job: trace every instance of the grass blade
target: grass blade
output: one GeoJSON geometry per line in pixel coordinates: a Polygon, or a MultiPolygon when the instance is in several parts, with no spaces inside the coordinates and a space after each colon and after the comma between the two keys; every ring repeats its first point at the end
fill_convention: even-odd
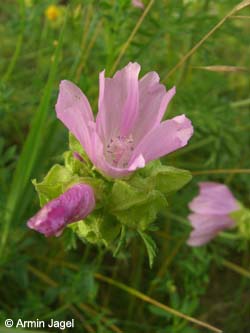
{"type": "Polygon", "coordinates": [[[227,14],[210,30],[185,56],[184,55],[181,59],[167,74],[162,81],[165,82],[168,80],[169,76],[170,76],[189,59],[204,42],[216,31],[224,24],[226,20],[236,13],[238,11],[250,5],[250,0],[246,0],[248,1],[243,1],[241,2],[236,6],[227,14]]]}
{"type": "Polygon", "coordinates": [[[192,317],[186,315],[174,309],[169,307],[150,297],[137,290],[130,287],[120,282],[114,280],[110,278],[97,273],[95,275],[98,280],[105,282],[119,288],[124,291],[142,300],[147,303],[151,304],[166,311],[166,312],[179,317],[196,324],[202,327],[209,329],[214,332],[218,333],[222,333],[222,330],[219,329],[211,325],[199,320],[192,317]]]}
{"type": "Polygon", "coordinates": [[[25,195],[25,192],[33,171],[38,161],[39,153],[41,151],[42,143],[42,139],[44,132],[48,130],[47,122],[46,122],[48,114],[49,108],[48,108],[51,96],[55,77],[58,65],[63,38],[64,25],[62,29],[57,47],[54,54],[47,83],[45,88],[44,93],[37,111],[34,116],[31,125],[30,130],[21,152],[13,178],[8,197],[7,202],[5,220],[3,228],[0,246],[0,253],[2,253],[8,237],[9,229],[10,225],[16,213],[18,216],[18,208],[22,203],[22,199],[25,195]]]}
{"type": "Polygon", "coordinates": [[[232,73],[239,72],[245,72],[249,71],[249,69],[245,67],[233,66],[232,66],[214,65],[212,66],[193,66],[194,69],[198,69],[215,72],[223,72],[221,73],[228,72],[234,72],[232,73]]]}
{"type": "Polygon", "coordinates": [[[151,8],[154,3],[154,0],[151,0],[148,4],[140,18],[135,26],[126,42],[121,49],[121,50],[111,70],[111,73],[109,74],[114,74],[114,73],[122,58],[130,44],[137,32],[141,25],[151,8]]]}

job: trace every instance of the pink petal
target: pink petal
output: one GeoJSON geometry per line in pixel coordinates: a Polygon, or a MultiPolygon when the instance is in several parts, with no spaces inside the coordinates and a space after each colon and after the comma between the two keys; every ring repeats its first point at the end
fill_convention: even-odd
{"type": "Polygon", "coordinates": [[[99,100],[99,111],[96,119],[97,129],[99,135],[102,141],[106,141],[113,137],[120,135],[125,136],[129,134],[136,120],[138,112],[139,95],[138,86],[138,77],[140,69],[140,65],[136,63],[130,63],[121,70],[116,72],[113,78],[104,78],[104,71],[100,75],[100,80],[99,87],[100,85],[99,100]]]}
{"type": "Polygon", "coordinates": [[[192,200],[193,201],[189,204],[189,208],[193,211],[197,213],[204,214],[209,214],[224,215],[236,210],[239,209],[239,206],[236,199],[233,196],[231,192],[226,185],[221,184],[212,182],[201,182],[199,184],[200,192],[198,196],[192,200]]]}
{"type": "Polygon", "coordinates": [[[188,217],[194,229],[191,233],[187,243],[192,246],[199,246],[204,244],[208,242],[213,238],[220,232],[226,229],[233,227],[235,223],[229,216],[225,215],[208,215],[194,214],[190,214],[188,217]]]}
{"type": "Polygon", "coordinates": [[[130,171],[134,171],[139,168],[143,168],[144,167],[146,163],[145,164],[145,160],[142,154],[140,154],[133,162],[129,167],[128,170],[130,171]]]}
{"type": "Polygon", "coordinates": [[[139,80],[139,109],[138,116],[136,120],[132,134],[133,138],[135,142],[139,142],[147,133],[160,123],[162,119],[168,105],[175,93],[175,86],[167,92],[165,86],[159,83],[159,75],[155,72],[149,72],[139,80]]]}
{"type": "Polygon", "coordinates": [[[61,234],[66,225],[83,219],[92,212],[95,206],[95,199],[93,189],[89,185],[83,184],[74,185],[64,193],[58,197],[49,202],[34,216],[26,223],[28,227],[37,231],[43,234],[47,237],[56,235],[57,236],[61,234]]]}
{"type": "Polygon", "coordinates": [[[82,145],[88,155],[91,157],[92,154],[91,131],[90,127],[94,120],[91,108],[88,101],[86,97],[78,87],[71,82],[65,80],[60,83],[60,89],[58,99],[56,105],[56,110],[57,116],[63,123],[74,135],[82,145]]]}
{"type": "Polygon", "coordinates": [[[187,239],[187,244],[194,247],[199,246],[205,245],[206,244],[216,236],[215,234],[211,233],[205,234],[201,232],[199,231],[201,230],[193,230],[190,234],[188,241],[187,239]]]}
{"type": "Polygon", "coordinates": [[[206,215],[194,213],[188,216],[188,218],[192,225],[195,229],[205,230],[209,230],[213,232],[217,232],[217,231],[229,228],[235,225],[235,221],[227,215],[206,215]]]}
{"type": "Polygon", "coordinates": [[[190,120],[183,115],[172,118],[173,119],[162,122],[146,135],[139,145],[136,148],[131,158],[132,162],[138,155],[142,154],[146,162],[159,158],[182,147],[186,145],[189,139],[193,133],[193,128],[190,120]]]}

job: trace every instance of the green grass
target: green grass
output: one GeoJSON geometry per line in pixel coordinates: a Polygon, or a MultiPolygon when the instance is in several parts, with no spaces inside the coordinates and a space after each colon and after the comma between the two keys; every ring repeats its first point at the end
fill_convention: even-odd
{"type": "Polygon", "coordinates": [[[197,181],[212,180],[226,183],[241,202],[250,208],[250,138],[249,65],[250,51],[249,42],[250,14],[249,1],[171,0],[145,1],[146,7],[144,11],[131,6],[130,0],[71,0],[69,5],[61,4],[61,15],[57,21],[51,22],[45,18],[44,11],[53,0],[19,1],[0,1],[0,35],[1,39],[0,62],[0,214],[0,332],[23,332],[3,328],[5,318],[29,320],[53,318],[59,320],[76,319],[75,332],[88,332],[107,333],[112,332],[196,333],[220,329],[228,333],[249,332],[250,250],[249,241],[229,232],[223,234],[205,247],[194,249],[188,247],[185,242],[190,230],[187,220],[188,210],[187,205],[197,192],[197,181]],[[69,79],[77,83],[89,98],[95,113],[97,112],[98,73],[105,68],[109,75],[130,61],[139,61],[143,73],[156,69],[168,89],[175,84],[178,90],[165,117],[185,113],[192,121],[196,132],[187,147],[162,159],[165,164],[188,169],[193,173],[193,181],[169,199],[168,211],[157,219],[159,230],[152,234],[158,247],[156,261],[150,271],[143,243],[133,238],[115,259],[107,249],[81,243],[67,229],[62,237],[47,239],[27,229],[26,222],[40,207],[31,183],[32,178],[42,179],[51,165],[62,162],[61,155],[67,146],[67,130],[56,120],[54,108],[60,80],[69,79]],[[207,329],[191,321],[189,316],[216,328],[207,329]]]}

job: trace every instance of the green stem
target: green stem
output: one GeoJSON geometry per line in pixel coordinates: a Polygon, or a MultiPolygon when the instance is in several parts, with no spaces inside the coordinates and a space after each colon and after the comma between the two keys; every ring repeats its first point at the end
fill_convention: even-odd
{"type": "Polygon", "coordinates": [[[224,266],[232,270],[245,277],[250,278],[250,271],[247,270],[229,261],[225,260],[223,260],[222,263],[224,266]]]}
{"type": "Polygon", "coordinates": [[[186,225],[190,225],[187,219],[184,218],[173,213],[169,212],[165,212],[165,215],[170,218],[179,222],[186,225]]]}
{"type": "Polygon", "coordinates": [[[243,107],[248,106],[250,105],[250,98],[248,99],[243,100],[230,103],[230,106],[233,108],[243,107]]]}
{"type": "Polygon", "coordinates": [[[192,171],[192,175],[196,176],[197,175],[202,175],[219,174],[250,174],[250,169],[213,169],[209,170],[206,170],[192,171]]]}
{"type": "Polygon", "coordinates": [[[240,237],[240,236],[236,234],[232,234],[225,232],[221,232],[217,235],[221,238],[235,240],[242,239],[242,237],[240,237]]]}

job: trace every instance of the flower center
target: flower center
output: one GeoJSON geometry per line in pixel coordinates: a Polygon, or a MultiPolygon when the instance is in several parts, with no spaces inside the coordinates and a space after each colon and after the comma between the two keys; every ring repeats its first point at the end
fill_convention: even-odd
{"type": "Polygon", "coordinates": [[[134,141],[131,134],[127,137],[123,136],[112,137],[106,146],[106,156],[108,160],[113,166],[118,167],[127,167],[130,157],[131,153],[134,149],[134,141]]]}

